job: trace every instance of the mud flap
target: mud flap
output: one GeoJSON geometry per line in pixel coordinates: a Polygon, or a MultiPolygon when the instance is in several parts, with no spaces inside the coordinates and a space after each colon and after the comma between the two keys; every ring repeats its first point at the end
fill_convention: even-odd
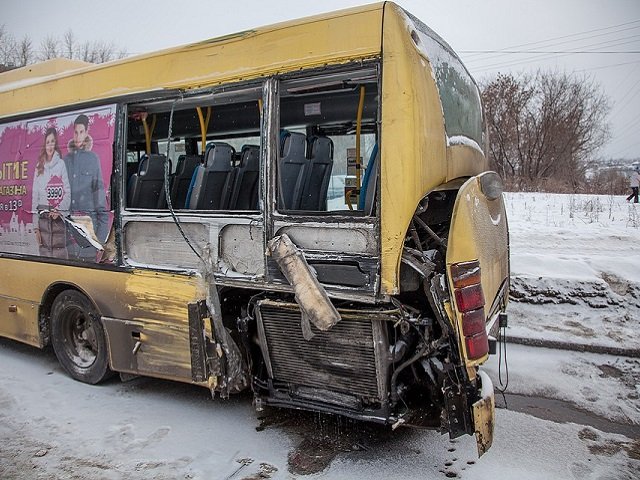
{"type": "Polygon", "coordinates": [[[493,385],[488,375],[484,372],[478,370],[478,375],[482,383],[480,395],[482,397],[472,405],[472,410],[478,453],[479,458],[488,451],[492,444],[495,419],[495,409],[494,390],[493,385]]]}

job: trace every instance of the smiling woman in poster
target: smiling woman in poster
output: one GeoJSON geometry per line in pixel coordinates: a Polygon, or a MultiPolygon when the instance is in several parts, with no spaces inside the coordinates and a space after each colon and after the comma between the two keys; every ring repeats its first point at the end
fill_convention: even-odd
{"type": "Polygon", "coordinates": [[[43,145],[37,162],[33,185],[32,200],[32,207],[34,211],[34,224],[40,255],[59,258],[67,258],[65,222],[60,216],[67,213],[70,205],[70,186],[66,167],[61,155],[58,145],[58,135],[55,128],[50,127],[45,132],[43,145]]]}

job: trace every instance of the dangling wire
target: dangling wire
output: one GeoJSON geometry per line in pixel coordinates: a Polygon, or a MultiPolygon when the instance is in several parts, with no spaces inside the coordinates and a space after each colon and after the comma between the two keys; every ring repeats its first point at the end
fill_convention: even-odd
{"type": "Polygon", "coordinates": [[[175,223],[180,233],[189,247],[203,264],[207,265],[200,253],[198,253],[182,229],[179,219],[175,214],[172,204],[170,195],[169,177],[170,174],[169,169],[169,159],[174,109],[178,99],[176,99],[172,104],[170,113],[167,140],[167,144],[164,165],[164,192],[168,208],[175,223]]]}
{"type": "Polygon", "coordinates": [[[506,408],[508,409],[508,406],[506,398],[505,393],[508,387],[509,377],[507,357],[506,334],[506,325],[499,327],[498,338],[498,360],[499,364],[498,369],[498,376],[500,387],[495,387],[501,394],[506,408]],[[503,350],[504,352],[505,381],[503,384],[502,373],[502,362],[503,350]]]}

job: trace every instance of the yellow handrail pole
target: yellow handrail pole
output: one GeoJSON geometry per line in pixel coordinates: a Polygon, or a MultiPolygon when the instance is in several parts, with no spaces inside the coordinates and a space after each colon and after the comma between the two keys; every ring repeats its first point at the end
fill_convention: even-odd
{"type": "MultiPolygon", "coordinates": [[[[361,145],[361,127],[363,110],[364,106],[365,92],[365,86],[361,84],[360,88],[360,92],[356,123],[356,181],[358,196],[358,198],[360,194],[361,180],[361,162],[360,157],[361,145]]],[[[350,195],[349,198],[349,207],[350,205],[350,195]]]]}
{"type": "Polygon", "coordinates": [[[196,107],[199,119],[201,129],[201,133],[202,153],[204,156],[206,145],[206,134],[207,132],[212,110],[210,106],[207,107],[207,111],[206,120],[203,114],[201,107],[196,107]]]}
{"type": "Polygon", "coordinates": [[[263,101],[260,97],[258,100],[258,105],[260,113],[260,115],[262,115],[263,103],[263,101]]]}
{"type": "Polygon", "coordinates": [[[143,126],[145,133],[146,152],[149,156],[151,153],[151,141],[152,135],[156,125],[156,115],[153,116],[152,124],[150,128],[147,122],[147,117],[146,115],[142,117],[143,126]]]}
{"type": "Polygon", "coordinates": [[[356,129],[356,182],[358,189],[360,188],[361,174],[360,148],[362,115],[363,113],[365,94],[365,88],[362,84],[360,87],[360,95],[357,114],[356,129]]]}

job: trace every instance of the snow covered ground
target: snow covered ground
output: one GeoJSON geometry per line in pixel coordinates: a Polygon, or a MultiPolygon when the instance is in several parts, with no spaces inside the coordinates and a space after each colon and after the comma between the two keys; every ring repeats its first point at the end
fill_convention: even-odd
{"type": "Polygon", "coordinates": [[[583,344],[626,348],[640,350],[640,337],[637,333],[640,322],[640,204],[627,204],[623,196],[569,195],[530,193],[507,193],[506,200],[511,238],[511,303],[509,309],[511,325],[507,334],[525,338],[538,338],[583,344]]]}
{"type": "MultiPolygon", "coordinates": [[[[41,351],[0,338],[0,479],[201,479],[252,480],[264,478],[359,479],[459,478],[468,479],[637,479],[640,475],[640,359],[635,358],[508,344],[510,409],[498,409],[493,448],[478,460],[473,439],[466,436],[453,441],[435,432],[409,429],[388,432],[377,427],[295,412],[273,413],[260,423],[246,394],[225,401],[211,400],[207,390],[182,384],[142,378],[124,384],[115,379],[96,387],[75,382],[65,375],[51,351],[41,351]]],[[[510,304],[508,335],[634,349],[640,346],[635,334],[640,320],[640,209],[617,197],[512,193],[506,196],[511,231],[513,300],[510,304]]],[[[495,355],[485,367],[496,385],[507,376],[495,355]]]]}
{"type": "MultiPolygon", "coordinates": [[[[497,409],[495,440],[491,450],[478,460],[473,438],[465,436],[450,442],[447,436],[431,431],[399,429],[392,433],[372,426],[339,422],[328,417],[285,412],[261,429],[248,396],[212,401],[207,390],[143,377],[124,384],[115,379],[97,387],[74,382],[62,370],[53,355],[0,338],[0,479],[115,479],[199,479],[242,480],[307,478],[312,479],[369,479],[458,478],[474,480],[519,479],[525,480],[604,479],[635,480],[640,469],[640,440],[586,426],[582,421],[560,423],[509,410],[497,409]],[[291,467],[292,459],[301,460],[314,474],[306,475],[291,467]]],[[[616,361],[593,353],[555,352],[535,347],[517,345],[509,351],[511,383],[515,386],[539,383],[541,374],[529,376],[533,369],[523,359],[545,358],[544,369],[550,364],[596,363],[616,361]]],[[[547,394],[565,396],[582,383],[569,372],[555,366],[541,382],[547,394]]],[[[613,393],[607,393],[603,401],[612,400],[613,393]]],[[[605,387],[622,390],[611,383],[605,387]]]]}

